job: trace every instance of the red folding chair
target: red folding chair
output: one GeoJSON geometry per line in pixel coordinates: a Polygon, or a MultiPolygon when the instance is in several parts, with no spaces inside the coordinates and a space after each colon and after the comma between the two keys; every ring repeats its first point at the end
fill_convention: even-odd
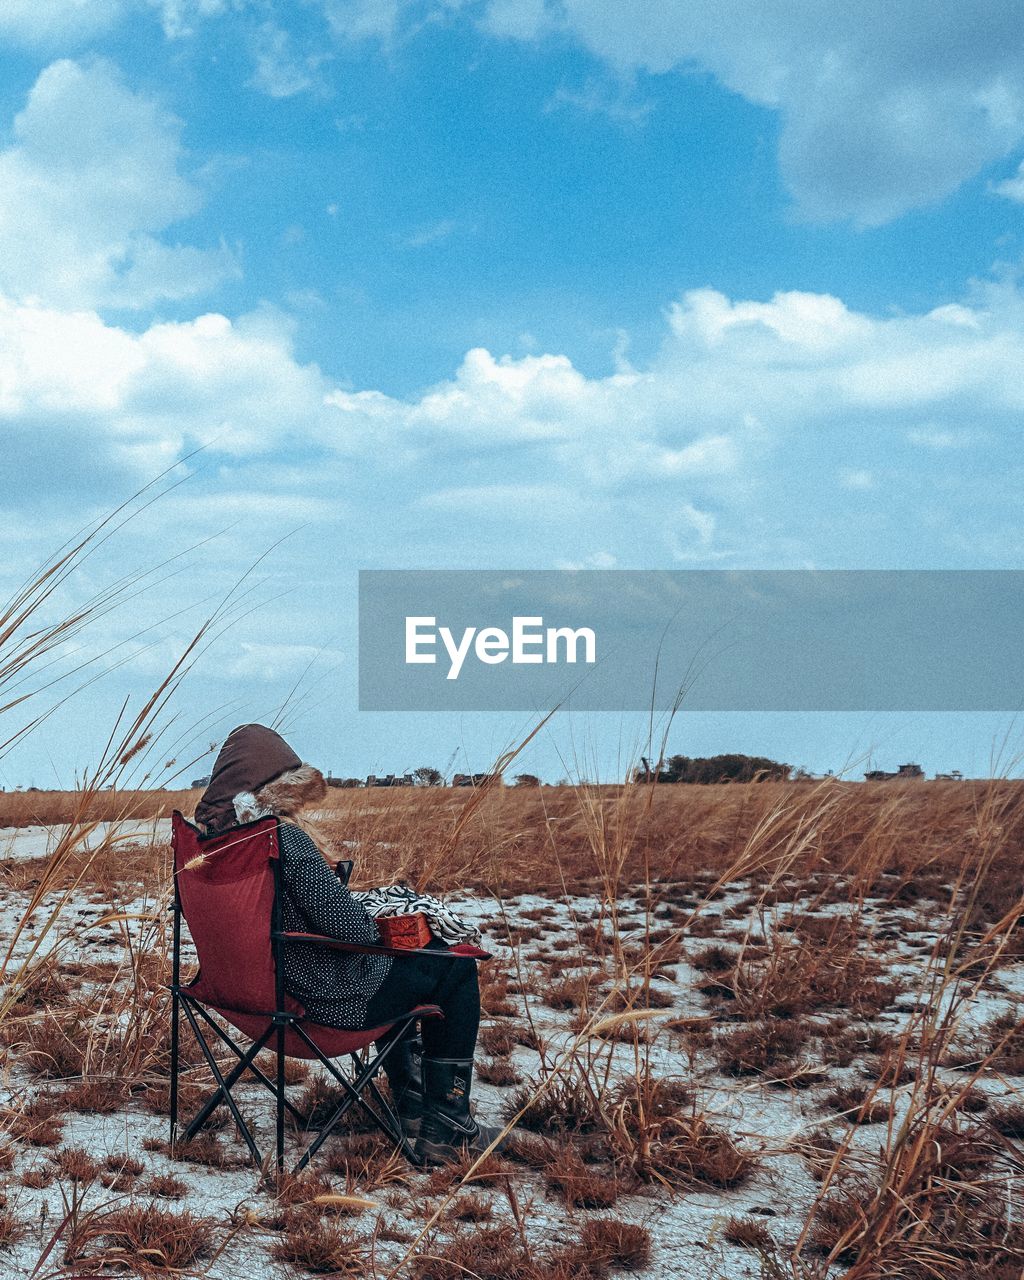
{"type": "MultiPolygon", "coordinates": [[[[415,1156],[397,1116],[378,1090],[375,1078],[403,1032],[417,1019],[442,1016],[438,1006],[424,1004],[385,1024],[370,1029],[341,1030],[310,1021],[301,1004],[284,991],[283,947],[288,938],[345,951],[401,957],[419,953],[443,958],[453,951],[397,949],[348,943],[314,934],[284,933],[281,928],[278,820],[270,816],[207,838],[176,810],[171,821],[174,870],[171,1048],[170,1133],[172,1148],[177,1136],[180,1055],[179,1048],[180,1014],[184,1014],[218,1086],[183,1131],[182,1141],[191,1141],[219,1106],[226,1105],[256,1164],[264,1158],[230,1090],[248,1072],[272,1092],[276,1101],[276,1153],[278,1169],[283,1168],[285,1110],[306,1130],[309,1123],[286,1096],[284,1074],[286,1056],[319,1061],[342,1088],[345,1095],[296,1164],[296,1172],[306,1165],[341,1118],[356,1104],[415,1163],[415,1156]],[[185,917],[201,966],[196,977],[184,987],[180,981],[181,920],[185,917]],[[276,1077],[272,1081],[256,1063],[257,1055],[268,1045],[276,1055],[276,1077]],[[211,1015],[211,1011],[252,1040],[249,1049],[242,1049],[211,1015]],[[225,1075],[213,1051],[219,1040],[238,1060],[225,1075]],[[331,1060],[348,1056],[354,1072],[349,1077],[331,1060]],[[382,1037],[389,1037],[375,1055],[360,1057],[382,1037]],[[212,1048],[203,1033],[204,1026],[216,1036],[212,1048]]],[[[453,948],[455,955],[474,959],[488,956],[476,947],[453,948]]]]}

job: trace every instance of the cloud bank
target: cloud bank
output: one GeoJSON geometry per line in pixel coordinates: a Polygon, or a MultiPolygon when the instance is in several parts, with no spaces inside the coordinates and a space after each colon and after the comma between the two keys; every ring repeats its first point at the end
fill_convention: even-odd
{"type": "Polygon", "coordinates": [[[106,61],[77,62],[63,58],[42,70],[13,126],[13,145],[0,153],[0,288],[11,297],[59,305],[146,308],[163,299],[178,300],[206,292],[236,270],[232,255],[223,247],[211,250],[166,240],[162,233],[202,208],[203,193],[185,171],[180,122],[151,99],[128,88],[116,68],[106,61]]]}
{"type": "MultiPolygon", "coordinates": [[[[324,88],[318,69],[333,48],[372,40],[391,46],[438,22],[473,22],[485,36],[523,41],[572,40],[620,78],[709,72],[725,89],[779,116],[779,165],[800,216],[817,221],[847,220],[866,229],[941,200],[988,167],[1018,152],[1024,142],[1024,46],[1020,39],[1020,9],[1012,0],[979,0],[967,7],[950,0],[863,0],[855,5],[822,5],[814,0],[663,0],[644,8],[642,20],[621,0],[370,0],[316,0],[320,28],[292,44],[287,4],[230,5],[224,0],[7,0],[0,13],[0,37],[45,48],[71,49],[124,21],[159,21],[169,39],[196,37],[214,18],[231,21],[251,50],[254,86],[276,98],[324,88]]],[[[590,81],[584,104],[608,102],[635,127],[645,115],[590,81]]],[[[1013,178],[995,189],[1018,199],[1013,178]]]]}
{"type": "MultiPolygon", "coordinates": [[[[866,491],[892,503],[892,522],[878,516],[860,551],[882,556],[894,521],[908,521],[918,546],[941,555],[955,545],[931,522],[936,507],[955,511],[959,501],[1000,506],[1013,479],[1004,459],[1024,420],[1024,300],[1014,284],[990,284],[967,301],[921,314],[880,318],[856,313],[832,296],[785,291],[766,301],[730,299],[714,289],[691,290],[667,307],[661,347],[647,365],[588,378],[565,355],[497,356],[483,348],[470,350],[452,376],[408,399],[336,386],[317,366],[296,359],[289,326],[272,312],[235,319],[212,313],[187,322],[157,323],[135,334],[92,313],[6,300],[0,308],[0,419],[24,469],[59,437],[67,466],[140,480],[200,443],[218,469],[209,482],[225,500],[261,490],[295,493],[312,520],[356,528],[378,523],[386,493],[388,545],[452,547],[450,520],[458,519],[458,546],[571,547],[578,562],[595,555],[619,563],[708,561],[762,553],[784,563],[805,563],[826,548],[829,521],[853,538],[866,491]],[[956,476],[947,469],[951,451],[961,460],[956,476]]],[[[6,496],[10,508],[31,485],[29,475],[6,496]]]]}
{"type": "Polygon", "coordinates": [[[847,219],[868,228],[943,198],[987,166],[1009,154],[1024,142],[1024,47],[1020,40],[1020,9],[1012,0],[981,0],[967,8],[950,0],[913,0],[897,5],[871,0],[853,5],[824,6],[814,0],[766,0],[754,6],[739,0],[668,0],[645,8],[642,21],[620,0],[564,0],[543,5],[534,0],[492,0],[483,22],[495,34],[538,41],[553,32],[572,38],[621,74],[708,71],[727,89],[780,115],[779,163],[802,216],[817,220],[847,219]]]}

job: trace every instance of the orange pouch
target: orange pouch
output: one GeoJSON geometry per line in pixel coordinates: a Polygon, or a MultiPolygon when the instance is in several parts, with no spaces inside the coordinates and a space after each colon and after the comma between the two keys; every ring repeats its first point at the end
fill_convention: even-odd
{"type": "Polygon", "coordinates": [[[403,949],[423,948],[433,937],[424,913],[416,913],[377,918],[376,923],[386,946],[403,949]]]}

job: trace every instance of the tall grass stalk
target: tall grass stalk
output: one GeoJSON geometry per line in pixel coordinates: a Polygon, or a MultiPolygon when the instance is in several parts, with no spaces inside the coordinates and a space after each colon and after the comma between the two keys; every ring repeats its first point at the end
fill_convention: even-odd
{"type": "MultiPolygon", "coordinates": [[[[246,583],[262,555],[222,598],[183,647],[173,665],[132,714],[126,699],[96,760],[65,799],[64,822],[0,959],[0,1027],[24,988],[26,978],[54,932],[65,909],[97,857],[107,856],[133,838],[118,828],[138,811],[141,793],[130,784],[150,780],[153,771],[142,773],[147,761],[157,750],[177,718],[168,712],[170,702],[202,654],[249,609],[246,583]]],[[[100,618],[132,602],[142,590],[166,580],[165,568],[187,553],[180,552],[152,568],[131,571],[68,610],[52,612],[89,559],[144,510],[182,482],[168,479],[173,466],[92,526],[76,535],[27,578],[0,610],[0,757],[38,728],[93,681],[96,675],[63,694],[56,689],[65,678],[82,672],[110,651],[79,661],[61,675],[49,674],[58,651],[100,618]],[[30,683],[35,671],[46,672],[41,681],[30,683]],[[31,705],[28,718],[14,719],[31,705]],[[41,707],[38,699],[52,695],[41,707]]]]}

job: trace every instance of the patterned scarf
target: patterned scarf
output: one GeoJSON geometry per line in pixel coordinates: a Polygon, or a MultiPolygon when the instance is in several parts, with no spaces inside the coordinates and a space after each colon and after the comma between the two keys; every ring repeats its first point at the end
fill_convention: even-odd
{"type": "Polygon", "coordinates": [[[425,916],[435,937],[450,945],[466,942],[478,945],[481,939],[480,929],[465,921],[438,899],[430,895],[419,893],[403,884],[352,892],[352,896],[360,901],[370,915],[376,918],[421,913],[425,916]]]}

